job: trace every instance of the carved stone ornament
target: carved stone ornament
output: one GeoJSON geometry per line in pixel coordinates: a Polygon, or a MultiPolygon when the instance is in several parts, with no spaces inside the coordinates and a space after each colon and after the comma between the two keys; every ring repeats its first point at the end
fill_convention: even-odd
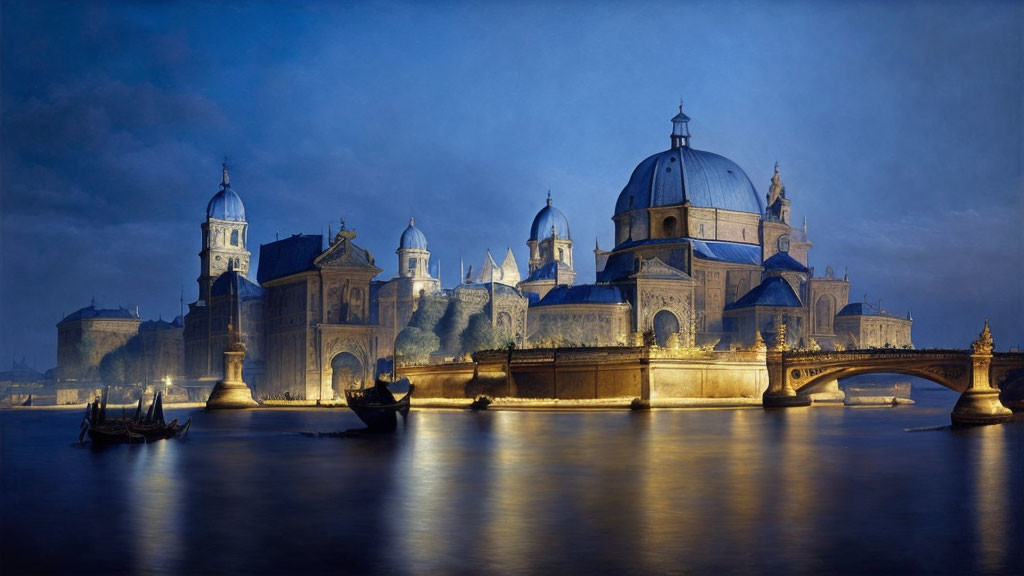
{"type": "Polygon", "coordinates": [[[988,319],[986,318],[984,327],[978,338],[972,343],[972,350],[974,354],[987,355],[991,355],[994,347],[994,342],[989,328],[988,319]]]}

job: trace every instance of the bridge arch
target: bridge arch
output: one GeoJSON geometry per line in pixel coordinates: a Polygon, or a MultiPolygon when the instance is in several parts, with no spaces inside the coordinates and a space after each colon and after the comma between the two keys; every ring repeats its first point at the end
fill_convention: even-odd
{"type": "Polygon", "coordinates": [[[970,386],[972,374],[972,361],[969,353],[962,351],[885,350],[830,352],[786,351],[768,358],[770,380],[774,379],[776,390],[789,389],[799,395],[811,392],[817,385],[838,379],[865,374],[900,374],[925,379],[960,393],[970,386]]]}
{"type": "MultiPolygon", "coordinates": [[[[949,379],[925,370],[907,367],[899,368],[852,367],[833,370],[822,373],[802,382],[798,377],[793,384],[794,390],[800,395],[813,392],[814,388],[822,384],[838,379],[869,374],[896,374],[917,377],[930,381],[957,392],[961,393],[967,388],[966,383],[959,384],[949,379]]],[[[794,368],[789,370],[791,379],[793,372],[800,372],[800,368],[794,368]]]]}

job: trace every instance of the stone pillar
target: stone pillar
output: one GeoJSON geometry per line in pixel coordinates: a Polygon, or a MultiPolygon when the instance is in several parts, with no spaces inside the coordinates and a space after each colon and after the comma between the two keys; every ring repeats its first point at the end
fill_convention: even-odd
{"type": "Polygon", "coordinates": [[[1012,417],[1012,411],[1004,406],[999,399],[999,390],[991,385],[990,368],[994,343],[986,320],[984,328],[978,338],[972,345],[972,372],[970,384],[958,400],[951,414],[951,420],[954,425],[978,425],[1003,423],[1012,417]]]}
{"type": "Polygon", "coordinates": [[[206,404],[207,410],[251,408],[259,405],[252,399],[252,392],[242,379],[242,369],[246,348],[239,333],[229,325],[229,332],[232,342],[223,353],[224,379],[216,384],[206,404]]]}
{"type": "Polygon", "coordinates": [[[766,353],[766,362],[769,378],[769,386],[761,398],[764,408],[803,406],[811,405],[811,398],[798,396],[790,384],[785,372],[785,368],[783,360],[783,352],[787,349],[786,340],[786,325],[780,322],[777,326],[775,343],[766,353]]]}

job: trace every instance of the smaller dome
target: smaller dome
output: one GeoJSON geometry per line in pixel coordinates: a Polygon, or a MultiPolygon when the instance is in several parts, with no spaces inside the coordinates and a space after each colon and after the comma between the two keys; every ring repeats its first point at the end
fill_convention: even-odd
{"type": "Polygon", "coordinates": [[[559,238],[571,239],[570,231],[568,221],[562,212],[552,206],[552,199],[549,191],[547,201],[547,205],[538,212],[531,226],[530,241],[538,241],[542,239],[550,237],[553,228],[559,238]]]}
{"type": "Polygon", "coordinates": [[[226,165],[222,165],[222,177],[221,190],[209,201],[207,209],[207,218],[213,218],[222,220],[241,221],[245,221],[245,210],[241,199],[238,194],[231,189],[229,177],[226,165]]]}
{"type": "Polygon", "coordinates": [[[415,227],[413,218],[410,218],[409,225],[401,236],[399,250],[407,249],[427,250],[427,241],[423,233],[415,227]]]}

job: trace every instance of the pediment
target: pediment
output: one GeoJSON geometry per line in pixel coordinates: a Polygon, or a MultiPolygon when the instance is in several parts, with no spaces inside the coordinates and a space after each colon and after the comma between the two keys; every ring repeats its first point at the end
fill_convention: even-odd
{"type": "Polygon", "coordinates": [[[693,279],[689,275],[682,271],[665,263],[657,257],[653,257],[649,259],[641,259],[640,270],[632,275],[631,278],[640,279],[657,279],[680,280],[688,281],[693,279]]]}
{"type": "Polygon", "coordinates": [[[337,267],[362,267],[375,268],[372,257],[369,252],[355,245],[348,239],[343,238],[333,244],[324,252],[313,261],[318,268],[337,267]]]}

